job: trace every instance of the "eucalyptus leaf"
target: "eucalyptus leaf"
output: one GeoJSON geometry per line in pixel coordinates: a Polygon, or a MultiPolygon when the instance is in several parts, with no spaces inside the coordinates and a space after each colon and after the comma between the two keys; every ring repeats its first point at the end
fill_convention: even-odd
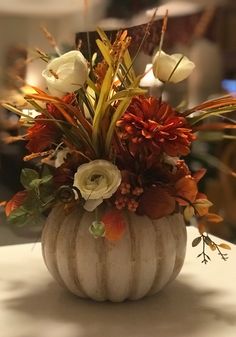
{"type": "Polygon", "coordinates": [[[28,212],[22,205],[11,212],[7,219],[10,223],[19,225],[23,226],[27,221],[29,216],[28,212]]]}
{"type": "Polygon", "coordinates": [[[201,239],[201,236],[197,237],[192,241],[192,247],[196,247],[201,241],[202,237],[201,239]]]}
{"type": "Polygon", "coordinates": [[[32,189],[31,182],[39,178],[39,176],[38,172],[32,169],[26,168],[21,171],[21,173],[20,180],[22,185],[27,189],[32,189]]]}
{"type": "Polygon", "coordinates": [[[51,175],[46,175],[44,176],[40,179],[41,181],[40,185],[41,184],[46,184],[52,181],[53,176],[50,174],[51,175]]]}

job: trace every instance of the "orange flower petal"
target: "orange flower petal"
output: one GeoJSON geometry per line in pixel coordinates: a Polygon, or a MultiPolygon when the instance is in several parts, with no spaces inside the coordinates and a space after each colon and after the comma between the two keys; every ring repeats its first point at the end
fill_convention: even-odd
{"type": "Polygon", "coordinates": [[[122,211],[116,210],[117,209],[112,209],[104,214],[102,218],[103,219],[101,219],[105,226],[105,238],[109,240],[110,241],[115,241],[120,240],[125,230],[126,224],[122,211]]]}

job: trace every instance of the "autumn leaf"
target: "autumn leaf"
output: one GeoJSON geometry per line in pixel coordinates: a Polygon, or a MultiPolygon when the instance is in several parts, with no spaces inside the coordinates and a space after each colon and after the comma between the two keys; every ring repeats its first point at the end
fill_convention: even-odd
{"type": "Polygon", "coordinates": [[[229,250],[231,250],[231,248],[228,244],[222,243],[218,245],[218,247],[229,250]]]}
{"type": "Polygon", "coordinates": [[[12,211],[16,209],[22,205],[27,195],[27,191],[25,190],[17,192],[14,196],[13,196],[11,200],[8,201],[5,207],[5,213],[7,217],[9,216],[12,211]]]}
{"type": "Polygon", "coordinates": [[[190,221],[191,218],[195,215],[195,211],[193,207],[189,205],[185,207],[184,212],[184,217],[186,221],[190,221]]]}
{"type": "Polygon", "coordinates": [[[200,236],[198,237],[196,237],[192,242],[192,247],[196,247],[201,241],[202,237],[200,236]]]}
{"type": "Polygon", "coordinates": [[[166,216],[172,213],[175,209],[175,200],[164,188],[157,186],[156,187],[152,187],[146,190],[142,196],[140,200],[138,211],[139,214],[144,214],[148,216],[152,219],[158,219],[162,217],[166,216]]]}
{"type": "Polygon", "coordinates": [[[107,211],[103,216],[101,220],[103,222],[105,226],[105,238],[110,241],[116,241],[120,239],[121,239],[126,227],[126,221],[125,221],[123,213],[121,211],[114,209],[107,211]]]}
{"type": "Polygon", "coordinates": [[[180,179],[179,179],[175,185],[177,198],[176,199],[181,206],[184,206],[189,204],[189,202],[192,203],[195,201],[198,191],[197,186],[197,184],[194,178],[189,175],[188,175],[184,177],[180,179]]]}
{"type": "Polygon", "coordinates": [[[196,210],[197,211],[199,216],[203,216],[208,214],[208,210],[213,204],[207,199],[196,199],[195,203],[194,201],[194,206],[196,210]]]}
{"type": "Polygon", "coordinates": [[[193,177],[197,183],[203,178],[207,171],[205,168],[201,168],[201,169],[194,173],[193,176],[193,177]]]}
{"type": "Polygon", "coordinates": [[[198,223],[198,228],[199,232],[201,235],[205,232],[207,231],[206,227],[204,223],[198,223]]]}
{"type": "Polygon", "coordinates": [[[210,222],[218,223],[224,220],[223,219],[220,215],[218,215],[213,213],[210,213],[206,214],[206,220],[210,222]]]}

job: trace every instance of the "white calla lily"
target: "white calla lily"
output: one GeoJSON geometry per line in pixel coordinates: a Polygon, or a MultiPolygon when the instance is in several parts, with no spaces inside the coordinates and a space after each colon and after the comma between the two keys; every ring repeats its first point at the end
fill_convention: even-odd
{"type": "Polygon", "coordinates": [[[68,93],[74,92],[76,90],[82,87],[86,81],[88,76],[88,69],[87,62],[83,55],[80,51],[75,50],[64,54],[61,56],[56,58],[49,62],[46,68],[42,73],[42,76],[45,78],[49,92],[54,96],[61,97],[68,93]]]}
{"type": "Polygon", "coordinates": [[[153,59],[153,73],[155,77],[164,82],[168,82],[177,83],[182,81],[188,77],[192,72],[196,65],[192,62],[185,56],[181,54],[177,54],[169,55],[162,51],[158,51],[153,59]]]}

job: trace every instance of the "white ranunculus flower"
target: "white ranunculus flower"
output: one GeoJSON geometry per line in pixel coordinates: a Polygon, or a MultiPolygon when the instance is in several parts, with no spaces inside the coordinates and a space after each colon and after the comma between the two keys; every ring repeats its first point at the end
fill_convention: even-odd
{"type": "Polygon", "coordinates": [[[169,55],[162,51],[157,51],[157,52],[153,59],[153,72],[155,77],[164,82],[169,82],[176,83],[180,82],[188,77],[192,72],[195,67],[195,64],[189,60],[186,56],[184,56],[181,54],[177,54],[169,55]],[[177,63],[178,65],[177,67],[176,68],[177,63]],[[178,63],[180,61],[179,65],[178,63]]]}
{"type": "Polygon", "coordinates": [[[49,62],[46,68],[42,73],[42,76],[45,78],[49,92],[55,96],[61,97],[66,94],[73,92],[78,89],[82,87],[86,81],[88,76],[88,69],[87,62],[83,55],[80,51],[75,50],[64,54],[61,56],[56,58],[49,62]]]}
{"type": "Polygon", "coordinates": [[[86,201],[84,207],[87,211],[93,211],[97,206],[103,202],[103,199],[108,199],[115,193],[119,186],[121,182],[121,174],[119,169],[114,165],[110,162],[105,160],[95,160],[88,163],[80,165],[78,169],[74,176],[74,186],[78,188],[82,196],[86,201]]]}

